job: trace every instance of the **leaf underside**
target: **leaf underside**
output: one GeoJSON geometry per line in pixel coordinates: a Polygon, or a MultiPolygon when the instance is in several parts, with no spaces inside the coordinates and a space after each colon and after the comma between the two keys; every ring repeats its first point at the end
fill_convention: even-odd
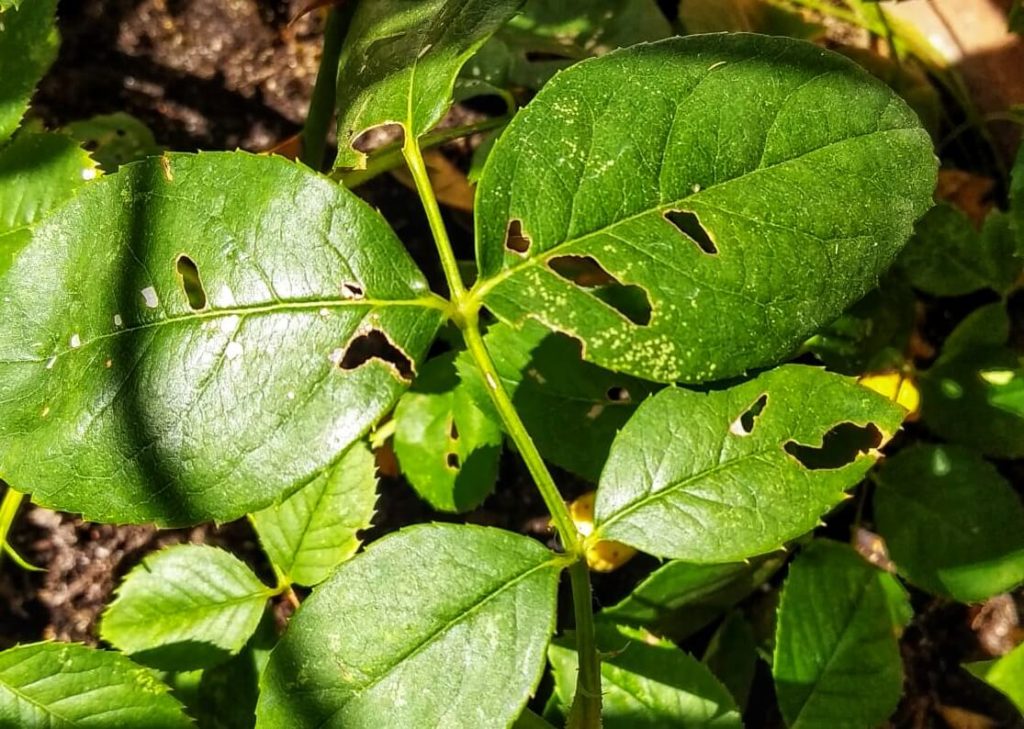
{"type": "Polygon", "coordinates": [[[4,313],[0,328],[0,476],[42,504],[102,521],[184,524],[208,520],[226,521],[270,505],[318,476],[389,409],[407,385],[441,321],[441,313],[421,274],[380,216],[346,190],[282,159],[237,153],[166,156],[130,165],[91,185],[41,226],[0,281],[4,313]]]}
{"type": "Polygon", "coordinates": [[[657,381],[701,381],[729,377],[782,358],[873,286],[909,236],[914,220],[930,207],[937,169],[930,141],[912,111],[893,92],[848,60],[804,42],[742,34],[679,38],[631,48],[578,64],[554,78],[514,120],[495,145],[483,173],[477,197],[477,256],[481,278],[475,291],[499,318],[518,327],[530,318],[581,340],[588,361],[657,381]],[[569,270],[575,265],[596,274],[587,278],[569,270]]]}

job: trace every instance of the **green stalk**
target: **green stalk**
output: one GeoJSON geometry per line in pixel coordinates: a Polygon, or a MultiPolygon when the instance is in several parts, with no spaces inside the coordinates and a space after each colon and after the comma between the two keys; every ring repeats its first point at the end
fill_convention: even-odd
{"type": "MultiPolygon", "coordinates": [[[[382,147],[370,155],[364,169],[338,170],[332,173],[331,177],[351,189],[399,166],[403,163],[404,154],[403,145],[397,142],[382,147]]],[[[471,124],[435,130],[421,137],[419,144],[421,150],[436,147],[453,140],[499,128],[509,123],[510,116],[506,115],[487,119],[471,124]]]]}
{"type": "Polygon", "coordinates": [[[0,559],[2,559],[2,555],[6,550],[8,534],[13,523],[23,498],[23,494],[8,486],[0,506],[0,559]]]}
{"type": "Polygon", "coordinates": [[[479,299],[467,292],[431,185],[418,140],[409,134],[402,149],[425,209],[451,295],[452,318],[463,333],[467,349],[483,375],[487,390],[509,434],[525,463],[552,517],[552,521],[566,552],[574,560],[569,569],[576,625],[579,672],[576,694],[571,712],[577,722],[572,725],[584,729],[598,729],[600,725],[601,702],[600,659],[596,649],[591,589],[588,569],[583,557],[582,539],[547,467],[518,414],[485,345],[479,326],[479,299]]]}
{"type": "Polygon", "coordinates": [[[328,14],[324,34],[323,51],[309,109],[301,135],[301,147],[300,160],[312,169],[319,171],[322,167],[329,125],[334,112],[339,61],[344,41],[355,7],[355,0],[350,0],[340,7],[332,7],[328,14]]]}

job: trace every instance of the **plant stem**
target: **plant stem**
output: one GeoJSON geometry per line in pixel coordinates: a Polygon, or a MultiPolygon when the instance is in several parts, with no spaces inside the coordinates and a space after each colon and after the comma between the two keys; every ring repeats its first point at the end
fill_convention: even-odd
{"type": "Polygon", "coordinates": [[[355,0],[350,0],[340,7],[336,6],[330,9],[325,26],[323,48],[321,59],[309,109],[301,135],[301,161],[314,170],[319,171],[322,166],[329,124],[334,112],[339,61],[344,41],[355,7],[355,0]]]}
{"type": "MultiPolygon", "coordinates": [[[[466,291],[459,272],[457,261],[442,218],[440,209],[433,191],[427,170],[418,141],[412,133],[406,131],[406,139],[402,148],[402,152],[414,181],[425,210],[431,232],[435,241],[444,274],[448,285],[451,299],[457,311],[465,296],[466,291]]],[[[461,327],[461,322],[455,321],[461,327]]]]}
{"type": "Polygon", "coordinates": [[[7,537],[23,498],[23,494],[12,487],[8,486],[0,506],[0,560],[4,551],[3,546],[7,545],[7,537]]]}
{"type": "MultiPolygon", "coordinates": [[[[350,189],[358,186],[383,173],[396,168],[403,162],[403,145],[398,142],[382,147],[370,155],[365,168],[357,170],[338,170],[330,176],[350,189]]],[[[485,119],[471,124],[446,128],[433,131],[420,138],[419,145],[421,150],[432,148],[453,140],[499,128],[509,123],[510,115],[485,119]]]]}
{"type": "Polygon", "coordinates": [[[601,701],[600,658],[596,650],[592,598],[588,567],[584,560],[582,539],[549,471],[506,390],[488,351],[479,328],[479,299],[467,292],[431,185],[418,140],[408,134],[402,150],[425,209],[451,295],[453,308],[452,319],[462,331],[468,351],[483,375],[487,390],[510,436],[526,465],[551,515],[553,524],[567,554],[573,561],[569,568],[576,626],[579,673],[572,712],[577,718],[576,726],[582,729],[596,729],[600,727],[601,701]]]}

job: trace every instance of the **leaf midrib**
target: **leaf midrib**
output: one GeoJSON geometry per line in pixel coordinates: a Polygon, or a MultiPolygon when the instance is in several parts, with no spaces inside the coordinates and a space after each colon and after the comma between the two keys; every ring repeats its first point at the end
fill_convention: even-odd
{"type": "Polygon", "coordinates": [[[21,359],[0,359],[0,364],[22,364],[46,362],[52,358],[56,361],[69,353],[82,351],[97,343],[125,335],[176,324],[205,321],[234,316],[246,316],[287,312],[303,312],[312,310],[352,308],[363,307],[367,308],[408,307],[444,310],[448,303],[432,294],[421,298],[388,300],[376,299],[348,299],[285,301],[257,305],[215,309],[168,317],[154,321],[123,328],[82,341],[78,347],[64,349],[47,356],[21,359]]]}
{"type": "Polygon", "coordinates": [[[493,276],[480,279],[473,289],[474,298],[482,299],[493,289],[505,280],[525,269],[543,263],[566,248],[583,242],[591,238],[606,234],[624,224],[656,212],[661,213],[676,209],[686,201],[698,200],[714,190],[720,190],[726,186],[751,177],[798,161],[827,149],[872,136],[916,131],[915,127],[897,127],[889,129],[872,131],[847,137],[841,140],[829,143],[787,159],[767,166],[761,166],[737,176],[708,186],[695,193],[691,193],[672,201],[661,203],[615,221],[602,227],[557,244],[510,267],[504,268],[493,276]]]}

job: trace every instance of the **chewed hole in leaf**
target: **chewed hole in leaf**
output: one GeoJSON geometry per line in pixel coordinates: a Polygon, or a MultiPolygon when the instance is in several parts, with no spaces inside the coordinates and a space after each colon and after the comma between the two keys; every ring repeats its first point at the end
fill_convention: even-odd
{"type": "Polygon", "coordinates": [[[665,218],[689,239],[695,243],[704,254],[711,255],[717,255],[719,251],[717,246],[706,229],[702,225],[694,212],[670,210],[665,213],[665,218]]]}
{"type": "Polygon", "coordinates": [[[176,261],[176,270],[190,308],[195,311],[199,311],[205,309],[207,305],[207,296],[196,264],[188,255],[181,254],[176,261]]]}
{"type": "Polygon", "coordinates": [[[513,219],[509,221],[506,231],[505,248],[518,254],[526,254],[529,250],[531,243],[531,239],[523,232],[521,220],[513,219]]]}
{"type": "Polygon", "coordinates": [[[757,418],[762,414],[767,403],[767,394],[762,394],[751,406],[737,417],[730,426],[729,430],[732,434],[743,437],[749,435],[753,432],[757,418]]]}
{"type": "Polygon", "coordinates": [[[635,324],[645,326],[650,323],[652,311],[651,304],[646,291],[639,286],[623,284],[603,268],[597,260],[589,256],[566,255],[554,257],[548,261],[549,268],[556,274],[582,288],[635,324]]]}
{"type": "Polygon", "coordinates": [[[446,459],[446,465],[453,470],[457,470],[460,466],[460,462],[458,454],[452,452],[447,454],[446,459]]]}
{"type": "Polygon", "coordinates": [[[350,342],[343,355],[338,362],[338,366],[344,370],[355,370],[373,359],[377,359],[393,368],[402,380],[411,381],[413,377],[413,364],[409,357],[400,349],[394,345],[384,333],[376,329],[372,329],[357,336],[350,342]]]}
{"type": "Polygon", "coordinates": [[[364,291],[362,287],[355,283],[349,282],[344,282],[341,287],[341,292],[342,298],[350,300],[355,299],[362,299],[364,296],[364,291]]]}
{"type": "Polygon", "coordinates": [[[459,437],[459,433],[456,422],[453,419],[450,424],[449,429],[449,436],[451,440],[456,441],[459,437]]]}
{"type": "Polygon", "coordinates": [[[631,396],[629,392],[625,387],[615,386],[608,389],[606,396],[609,401],[619,403],[629,403],[631,400],[631,396]]]}
{"type": "Polygon", "coordinates": [[[810,470],[825,470],[841,468],[851,463],[860,455],[878,447],[883,439],[882,434],[874,424],[859,426],[846,421],[834,427],[826,434],[820,447],[812,447],[789,441],[784,446],[785,451],[810,470]]]}

